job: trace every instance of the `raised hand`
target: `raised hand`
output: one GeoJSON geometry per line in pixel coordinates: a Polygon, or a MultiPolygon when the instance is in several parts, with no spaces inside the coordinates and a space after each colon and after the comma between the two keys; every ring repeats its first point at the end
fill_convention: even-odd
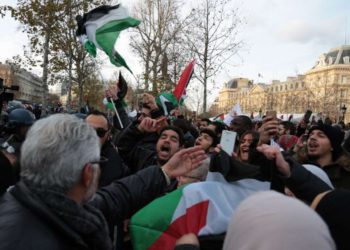
{"type": "Polygon", "coordinates": [[[207,157],[207,156],[204,150],[202,150],[200,146],[195,146],[197,147],[186,148],[188,149],[182,149],[172,156],[166,164],[161,167],[170,178],[173,178],[184,175],[194,169],[198,167],[207,157]]]}
{"type": "Polygon", "coordinates": [[[118,86],[118,84],[113,84],[115,85],[110,85],[108,89],[105,92],[106,97],[108,98],[112,98],[113,100],[117,100],[118,98],[118,96],[117,95],[120,90],[118,86]]]}
{"type": "Polygon", "coordinates": [[[263,123],[258,132],[259,132],[260,135],[259,144],[264,144],[268,143],[270,139],[278,133],[278,122],[275,118],[271,116],[268,116],[263,119],[263,123]]]}
{"type": "Polygon", "coordinates": [[[285,177],[287,178],[290,177],[291,173],[289,164],[285,160],[279,148],[275,146],[271,146],[264,144],[262,145],[257,147],[257,150],[265,155],[265,157],[269,159],[270,160],[275,160],[275,162],[279,172],[285,177]]]}
{"type": "Polygon", "coordinates": [[[138,128],[141,132],[146,133],[156,132],[158,128],[158,124],[157,120],[147,117],[145,117],[138,126],[138,128]]]}
{"type": "Polygon", "coordinates": [[[152,111],[153,110],[154,110],[158,108],[158,107],[156,103],[155,97],[153,95],[146,93],[143,96],[143,103],[148,105],[152,111]]]}

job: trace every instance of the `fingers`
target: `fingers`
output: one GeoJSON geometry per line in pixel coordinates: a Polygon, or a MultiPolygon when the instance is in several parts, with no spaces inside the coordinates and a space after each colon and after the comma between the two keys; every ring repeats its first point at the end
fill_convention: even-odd
{"type": "Polygon", "coordinates": [[[215,148],[214,147],[214,152],[219,153],[221,152],[222,148],[220,144],[217,144],[215,148]]]}
{"type": "Polygon", "coordinates": [[[271,146],[264,144],[262,145],[257,147],[257,150],[265,155],[269,160],[274,159],[276,158],[278,153],[279,153],[279,149],[276,147],[271,146]]]}

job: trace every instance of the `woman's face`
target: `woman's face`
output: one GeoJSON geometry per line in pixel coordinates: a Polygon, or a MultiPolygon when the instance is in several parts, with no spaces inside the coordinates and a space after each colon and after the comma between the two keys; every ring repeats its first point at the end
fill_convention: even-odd
{"type": "Polygon", "coordinates": [[[249,156],[249,147],[253,140],[253,138],[252,134],[247,134],[241,139],[240,146],[240,159],[243,161],[247,161],[249,156]]]}

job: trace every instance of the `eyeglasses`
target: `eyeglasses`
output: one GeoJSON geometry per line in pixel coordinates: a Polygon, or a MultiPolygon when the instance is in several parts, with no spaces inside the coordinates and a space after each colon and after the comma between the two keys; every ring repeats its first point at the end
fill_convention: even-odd
{"type": "Polygon", "coordinates": [[[101,156],[99,160],[88,162],[91,164],[97,164],[101,166],[102,163],[104,163],[108,162],[108,158],[101,156]]]}
{"type": "Polygon", "coordinates": [[[102,128],[98,127],[100,128],[95,128],[97,134],[101,139],[104,135],[105,137],[105,134],[109,131],[104,129],[105,128],[102,128]]]}

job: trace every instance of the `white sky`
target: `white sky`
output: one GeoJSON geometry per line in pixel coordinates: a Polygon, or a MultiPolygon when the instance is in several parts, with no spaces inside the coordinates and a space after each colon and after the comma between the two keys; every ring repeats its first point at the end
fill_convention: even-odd
{"type": "MultiPolygon", "coordinates": [[[[234,77],[246,77],[257,81],[269,83],[272,79],[285,80],[287,76],[291,76],[304,73],[313,66],[319,55],[328,51],[332,48],[344,44],[346,28],[350,34],[350,23],[349,16],[350,0],[239,0],[233,0],[235,6],[239,5],[240,11],[246,20],[246,24],[242,28],[241,36],[246,45],[234,59],[226,66],[225,70],[214,78],[215,82],[223,83],[234,77]],[[263,77],[258,78],[259,72],[263,77]]],[[[22,52],[22,48],[26,43],[26,36],[21,31],[19,25],[9,17],[0,20],[0,61],[4,62],[6,59],[22,52]]],[[[141,73],[140,64],[136,56],[131,53],[128,44],[128,33],[122,34],[117,44],[117,49],[124,57],[133,71],[137,74],[141,73]]],[[[106,57],[106,63],[102,71],[103,76],[107,78],[115,71],[115,67],[109,63],[106,57]]],[[[6,4],[14,5],[17,0],[1,0],[1,5],[6,4]]],[[[130,8],[134,0],[120,0],[124,4],[130,8]]],[[[349,44],[350,36],[348,35],[348,43],[349,44]]]]}

